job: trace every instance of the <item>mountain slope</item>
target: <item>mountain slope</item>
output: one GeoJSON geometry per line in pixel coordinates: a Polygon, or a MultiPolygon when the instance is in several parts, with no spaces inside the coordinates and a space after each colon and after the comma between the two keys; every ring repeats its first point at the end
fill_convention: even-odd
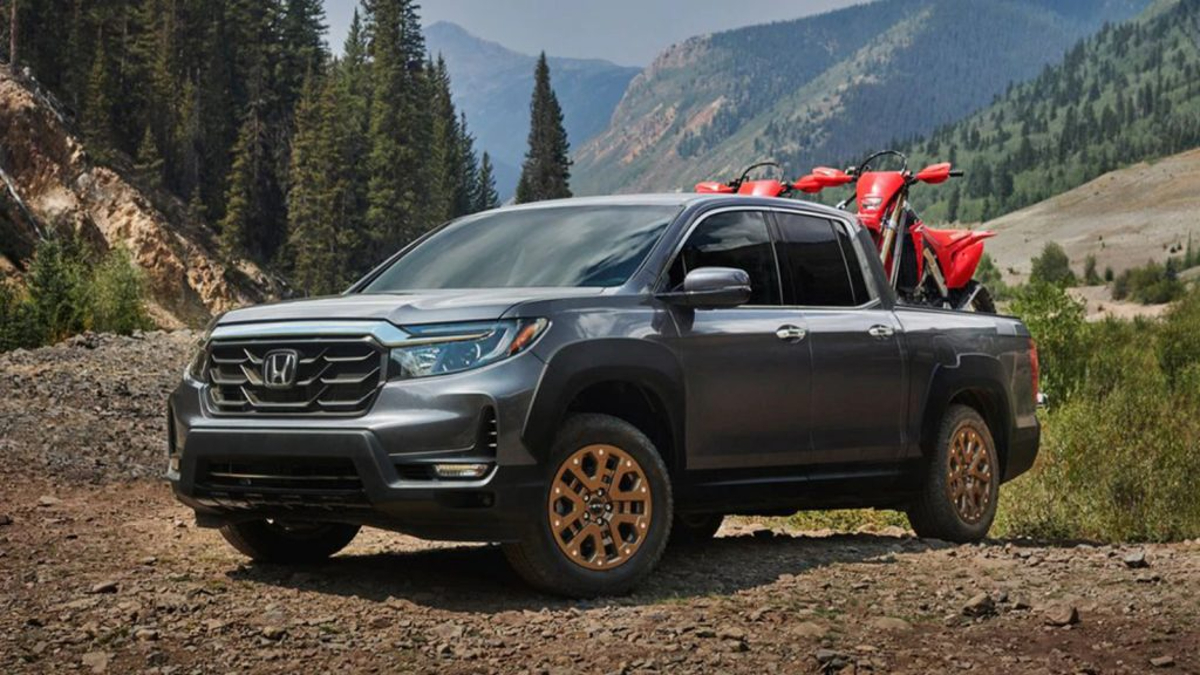
{"type": "Polygon", "coordinates": [[[1111,267],[1116,272],[1154,260],[1164,262],[1169,255],[1177,255],[1190,238],[1200,245],[1200,237],[1200,149],[1174,155],[1153,163],[1141,163],[1106,174],[1074,189],[987,223],[986,228],[997,232],[998,236],[987,243],[987,250],[999,268],[1020,280],[1027,279],[1031,258],[1039,254],[1046,241],[1057,241],[1067,253],[1075,270],[1080,271],[1087,255],[1096,255],[1099,270],[1111,267]]]}
{"type": "Polygon", "coordinates": [[[986,109],[904,148],[916,165],[935,159],[953,159],[968,175],[958,188],[958,209],[950,208],[954,189],[926,190],[914,199],[933,220],[986,220],[1069,190],[1112,169],[1200,146],[1200,0],[1163,0],[1150,7],[1138,20],[1107,28],[1073,48],[1061,63],[1044,71],[1037,79],[1014,88],[986,109]]]}
{"type": "Polygon", "coordinates": [[[167,195],[155,195],[154,201],[113,169],[93,164],[80,140],[72,132],[68,120],[46,95],[13,75],[7,66],[0,66],[0,276],[20,276],[40,237],[71,231],[104,250],[119,245],[127,247],[134,262],[145,272],[150,296],[148,310],[157,323],[165,327],[202,324],[212,314],[265,299],[277,292],[271,280],[252,263],[232,264],[219,253],[211,231],[187,218],[184,206],[167,195]]]}
{"type": "Polygon", "coordinates": [[[675,189],[701,179],[728,174],[757,159],[771,156],[793,170],[861,153],[895,139],[926,133],[989,103],[1011,80],[1027,80],[1076,41],[1108,21],[1124,19],[1144,7],[1149,0],[884,0],[813,17],[700,37],[668,50],[632,83],[608,130],[577,152],[576,185],[580,193],[675,189]]]}
{"type": "MultiPolygon", "coordinates": [[[[429,53],[445,57],[451,75],[454,100],[467,115],[469,127],[476,138],[478,149],[488,151],[498,163],[498,186],[503,197],[507,197],[515,187],[526,149],[535,57],[515,52],[495,43],[475,37],[456,24],[439,22],[427,27],[425,37],[429,53]]],[[[572,147],[579,147],[605,128],[614,109],[639,69],[619,66],[606,61],[549,57],[552,83],[564,112],[565,124],[572,147]]]]}

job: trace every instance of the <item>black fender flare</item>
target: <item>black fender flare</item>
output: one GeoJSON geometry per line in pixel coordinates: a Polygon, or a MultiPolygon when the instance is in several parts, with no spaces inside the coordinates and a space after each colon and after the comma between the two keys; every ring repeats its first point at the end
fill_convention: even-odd
{"type": "Polygon", "coordinates": [[[983,414],[996,443],[1003,475],[1007,459],[1007,452],[1014,416],[1011,399],[1006,386],[1009,380],[1002,362],[994,356],[983,354],[967,354],[959,356],[956,363],[938,365],[930,383],[923,410],[920,415],[920,446],[923,456],[928,457],[941,422],[952,401],[964,392],[982,393],[983,414]]]}
{"type": "Polygon", "coordinates": [[[590,386],[607,382],[619,382],[637,385],[654,395],[665,410],[675,447],[670,449],[676,462],[682,462],[684,438],[684,376],[682,366],[673,352],[662,344],[642,339],[626,338],[611,338],[572,343],[557,350],[548,361],[537,387],[522,433],[522,440],[539,462],[545,458],[569,406],[578,395],[590,386]]]}

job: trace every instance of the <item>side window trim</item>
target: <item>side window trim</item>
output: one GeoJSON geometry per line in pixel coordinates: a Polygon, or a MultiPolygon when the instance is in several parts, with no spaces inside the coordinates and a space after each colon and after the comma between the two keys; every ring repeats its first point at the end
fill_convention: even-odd
{"type": "Polygon", "coordinates": [[[732,309],[749,309],[786,307],[779,255],[777,231],[774,225],[774,216],[767,207],[731,206],[718,208],[702,213],[689,225],[677,244],[668,262],[660,272],[659,278],[655,285],[657,292],[674,290],[663,286],[670,282],[670,272],[682,254],[685,246],[697,228],[710,217],[732,212],[743,212],[754,213],[760,216],[766,226],[776,273],[777,293],[781,303],[777,305],[760,305],[746,304],[732,309]]]}

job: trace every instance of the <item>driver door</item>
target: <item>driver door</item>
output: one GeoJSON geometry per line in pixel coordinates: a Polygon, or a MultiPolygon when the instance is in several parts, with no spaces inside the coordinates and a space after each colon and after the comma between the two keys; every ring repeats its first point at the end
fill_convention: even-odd
{"type": "Polygon", "coordinates": [[[800,311],[782,306],[780,271],[766,214],[760,211],[738,209],[706,215],[692,229],[670,269],[670,287],[679,286],[689,270],[714,266],[740,268],[750,275],[752,295],[748,304],[736,308],[702,309],[672,308],[680,334],[668,341],[683,365],[686,391],[686,464],[688,469],[734,469],[802,464],[810,447],[811,358],[804,319],[800,311]]]}

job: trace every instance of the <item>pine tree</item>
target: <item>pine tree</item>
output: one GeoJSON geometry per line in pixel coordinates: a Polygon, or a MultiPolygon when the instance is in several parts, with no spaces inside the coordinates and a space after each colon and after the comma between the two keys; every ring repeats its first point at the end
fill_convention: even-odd
{"type": "Polygon", "coordinates": [[[478,212],[498,208],[500,204],[500,198],[496,188],[494,169],[489,153],[485,151],[482,157],[479,173],[478,187],[474,211],[478,212]]]}
{"type": "Polygon", "coordinates": [[[147,126],[140,144],[134,166],[135,173],[142,183],[155,189],[162,188],[162,182],[164,161],[160,154],[151,129],[147,126]]]}
{"type": "Polygon", "coordinates": [[[428,119],[427,106],[422,106],[424,48],[414,3],[410,0],[373,0],[369,6],[370,46],[372,61],[372,95],[368,136],[370,141],[367,225],[374,240],[385,250],[394,249],[414,239],[425,230],[420,221],[428,203],[419,180],[424,175],[421,149],[429,149],[430,130],[425,123],[428,119]]]}
{"type": "Polygon", "coordinates": [[[528,141],[529,145],[517,190],[516,201],[522,203],[551,199],[570,197],[572,193],[569,186],[570,174],[569,144],[563,124],[563,114],[551,84],[549,67],[544,51],[540,56],[535,69],[535,83],[531,106],[531,128],[528,141]]]}
{"type": "Polygon", "coordinates": [[[222,245],[228,255],[264,260],[271,251],[272,228],[276,218],[271,208],[283,208],[274,203],[274,195],[279,191],[274,179],[267,128],[260,107],[253,106],[242,124],[234,151],[234,160],[230,175],[225,214],[220,223],[222,245]]]}
{"type": "Polygon", "coordinates": [[[474,150],[474,139],[468,129],[466,116],[464,112],[460,118],[458,129],[459,133],[458,142],[460,159],[458,174],[455,179],[452,217],[460,217],[476,211],[476,204],[480,201],[479,192],[481,183],[479,161],[474,150]]]}
{"type": "Polygon", "coordinates": [[[104,161],[108,154],[114,147],[111,101],[110,97],[111,89],[108,62],[105,47],[105,42],[102,38],[97,40],[88,82],[88,93],[83,124],[84,136],[93,155],[104,161]]]}

